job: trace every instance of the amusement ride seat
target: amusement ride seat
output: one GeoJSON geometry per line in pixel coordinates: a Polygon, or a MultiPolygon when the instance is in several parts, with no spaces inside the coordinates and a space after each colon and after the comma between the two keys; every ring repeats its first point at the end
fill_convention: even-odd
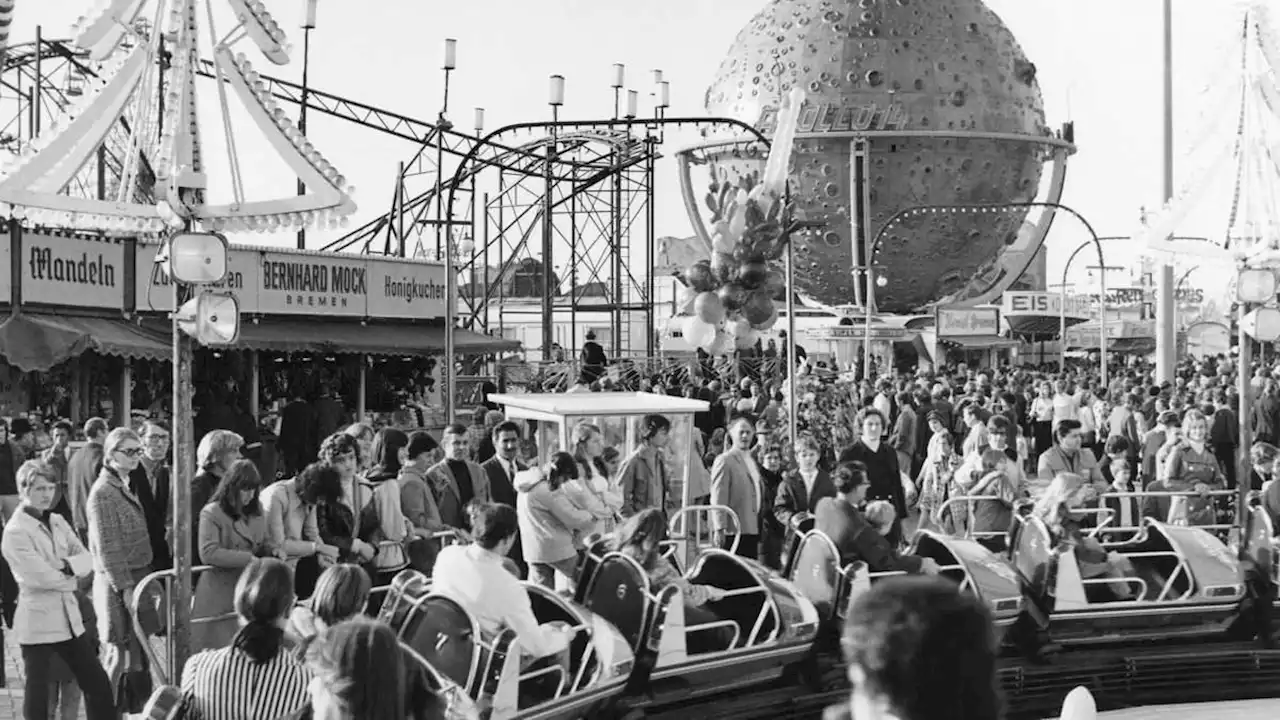
{"type": "Polygon", "coordinates": [[[829,537],[820,531],[810,530],[802,535],[796,543],[788,579],[814,604],[822,621],[827,622],[835,618],[844,579],[841,572],[839,551],[829,537]]]}
{"type": "Polygon", "coordinates": [[[468,691],[474,697],[486,665],[486,659],[482,657],[480,631],[473,617],[456,601],[443,595],[429,595],[414,604],[403,625],[397,628],[401,640],[421,656],[440,673],[468,691]]]}

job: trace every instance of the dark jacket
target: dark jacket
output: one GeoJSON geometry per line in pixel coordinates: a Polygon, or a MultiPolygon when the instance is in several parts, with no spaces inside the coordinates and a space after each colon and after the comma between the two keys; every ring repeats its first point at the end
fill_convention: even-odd
{"type": "MultiPolygon", "coordinates": [[[[168,540],[170,489],[170,474],[167,465],[159,464],[154,469],[154,479],[149,476],[145,467],[141,462],[128,478],[129,489],[134,492],[142,506],[152,547],[153,555],[152,567],[156,570],[169,569],[172,565],[172,556],[168,540]]],[[[198,525],[199,514],[192,517],[192,523],[198,525]]]]}
{"type": "Polygon", "coordinates": [[[856,561],[863,561],[872,572],[900,571],[918,573],[921,568],[922,561],[919,557],[900,554],[893,545],[868,522],[862,512],[843,500],[833,497],[820,500],[815,510],[815,528],[828,536],[839,550],[841,566],[856,561]]]}
{"type": "Polygon", "coordinates": [[[778,487],[773,501],[772,512],[777,521],[785,531],[794,515],[801,512],[813,513],[819,501],[824,498],[835,497],[837,491],[826,471],[819,470],[815,479],[812,494],[807,491],[802,477],[799,471],[790,471],[786,473],[778,487]]]}
{"type": "Polygon", "coordinates": [[[861,461],[866,465],[869,485],[865,501],[887,500],[893,504],[898,519],[895,522],[894,530],[890,535],[890,542],[895,542],[900,538],[901,519],[908,515],[897,454],[886,442],[882,442],[877,451],[873,451],[859,439],[841,453],[838,462],[861,461]]]}

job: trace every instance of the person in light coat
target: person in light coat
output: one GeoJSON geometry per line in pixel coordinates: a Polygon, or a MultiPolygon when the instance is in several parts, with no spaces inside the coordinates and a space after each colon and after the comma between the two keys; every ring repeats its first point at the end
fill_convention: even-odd
{"type": "Polygon", "coordinates": [[[514,484],[517,491],[517,514],[525,561],[529,564],[531,580],[549,588],[555,588],[555,576],[557,572],[572,584],[575,578],[579,557],[575,542],[575,533],[589,532],[604,516],[577,505],[572,496],[563,486],[579,476],[579,465],[569,453],[557,452],[545,466],[518,472],[514,484]]]}
{"type": "MultiPolygon", "coordinates": [[[[727,430],[732,446],[716,458],[711,470],[711,504],[729,507],[738,519],[737,555],[753,559],[758,557],[761,512],[764,508],[763,485],[759,468],[750,453],[755,437],[754,426],[744,418],[738,418],[731,423],[727,430]]],[[[733,531],[723,513],[711,514],[710,521],[717,542],[723,549],[729,549],[734,543],[733,531]]]]}
{"type": "Polygon", "coordinates": [[[110,683],[97,658],[97,650],[87,634],[76,593],[78,588],[77,577],[87,577],[92,571],[92,560],[69,523],[60,515],[50,512],[57,492],[58,471],[46,462],[33,459],[20,466],[16,480],[22,503],[4,528],[0,551],[11,568],[19,589],[14,627],[15,639],[22,650],[25,672],[24,718],[49,718],[49,665],[54,655],[60,656],[70,670],[83,693],[88,720],[105,720],[116,717],[110,683]]]}

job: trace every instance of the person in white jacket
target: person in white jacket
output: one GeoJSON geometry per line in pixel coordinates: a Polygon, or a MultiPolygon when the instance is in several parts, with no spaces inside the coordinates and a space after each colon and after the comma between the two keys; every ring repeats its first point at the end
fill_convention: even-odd
{"type": "Polygon", "coordinates": [[[572,491],[564,489],[565,484],[579,477],[578,462],[568,452],[558,452],[544,465],[516,473],[516,514],[519,520],[525,562],[529,563],[529,578],[540,585],[555,589],[557,571],[564,580],[563,586],[572,586],[578,566],[578,550],[574,543],[575,534],[590,532],[598,522],[610,516],[599,507],[593,511],[578,504],[572,491]]]}
{"type": "Polygon", "coordinates": [[[616,483],[616,477],[611,478],[603,461],[603,454],[605,447],[604,437],[598,426],[581,421],[573,429],[574,457],[579,466],[579,477],[565,484],[565,488],[574,497],[575,503],[598,516],[604,515],[588,533],[607,534],[614,531],[623,502],[622,492],[616,483]]]}

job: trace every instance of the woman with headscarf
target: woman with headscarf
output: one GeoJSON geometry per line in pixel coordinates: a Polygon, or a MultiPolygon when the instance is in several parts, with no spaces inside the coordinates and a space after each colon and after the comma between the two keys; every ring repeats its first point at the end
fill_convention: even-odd
{"type": "Polygon", "coordinates": [[[240,576],[235,589],[235,609],[242,625],[229,646],[197,653],[188,660],[182,674],[182,687],[188,711],[201,720],[273,720],[293,713],[306,706],[311,675],[285,647],[284,624],[296,601],[292,574],[284,561],[268,558],[252,560],[240,576]]]}

